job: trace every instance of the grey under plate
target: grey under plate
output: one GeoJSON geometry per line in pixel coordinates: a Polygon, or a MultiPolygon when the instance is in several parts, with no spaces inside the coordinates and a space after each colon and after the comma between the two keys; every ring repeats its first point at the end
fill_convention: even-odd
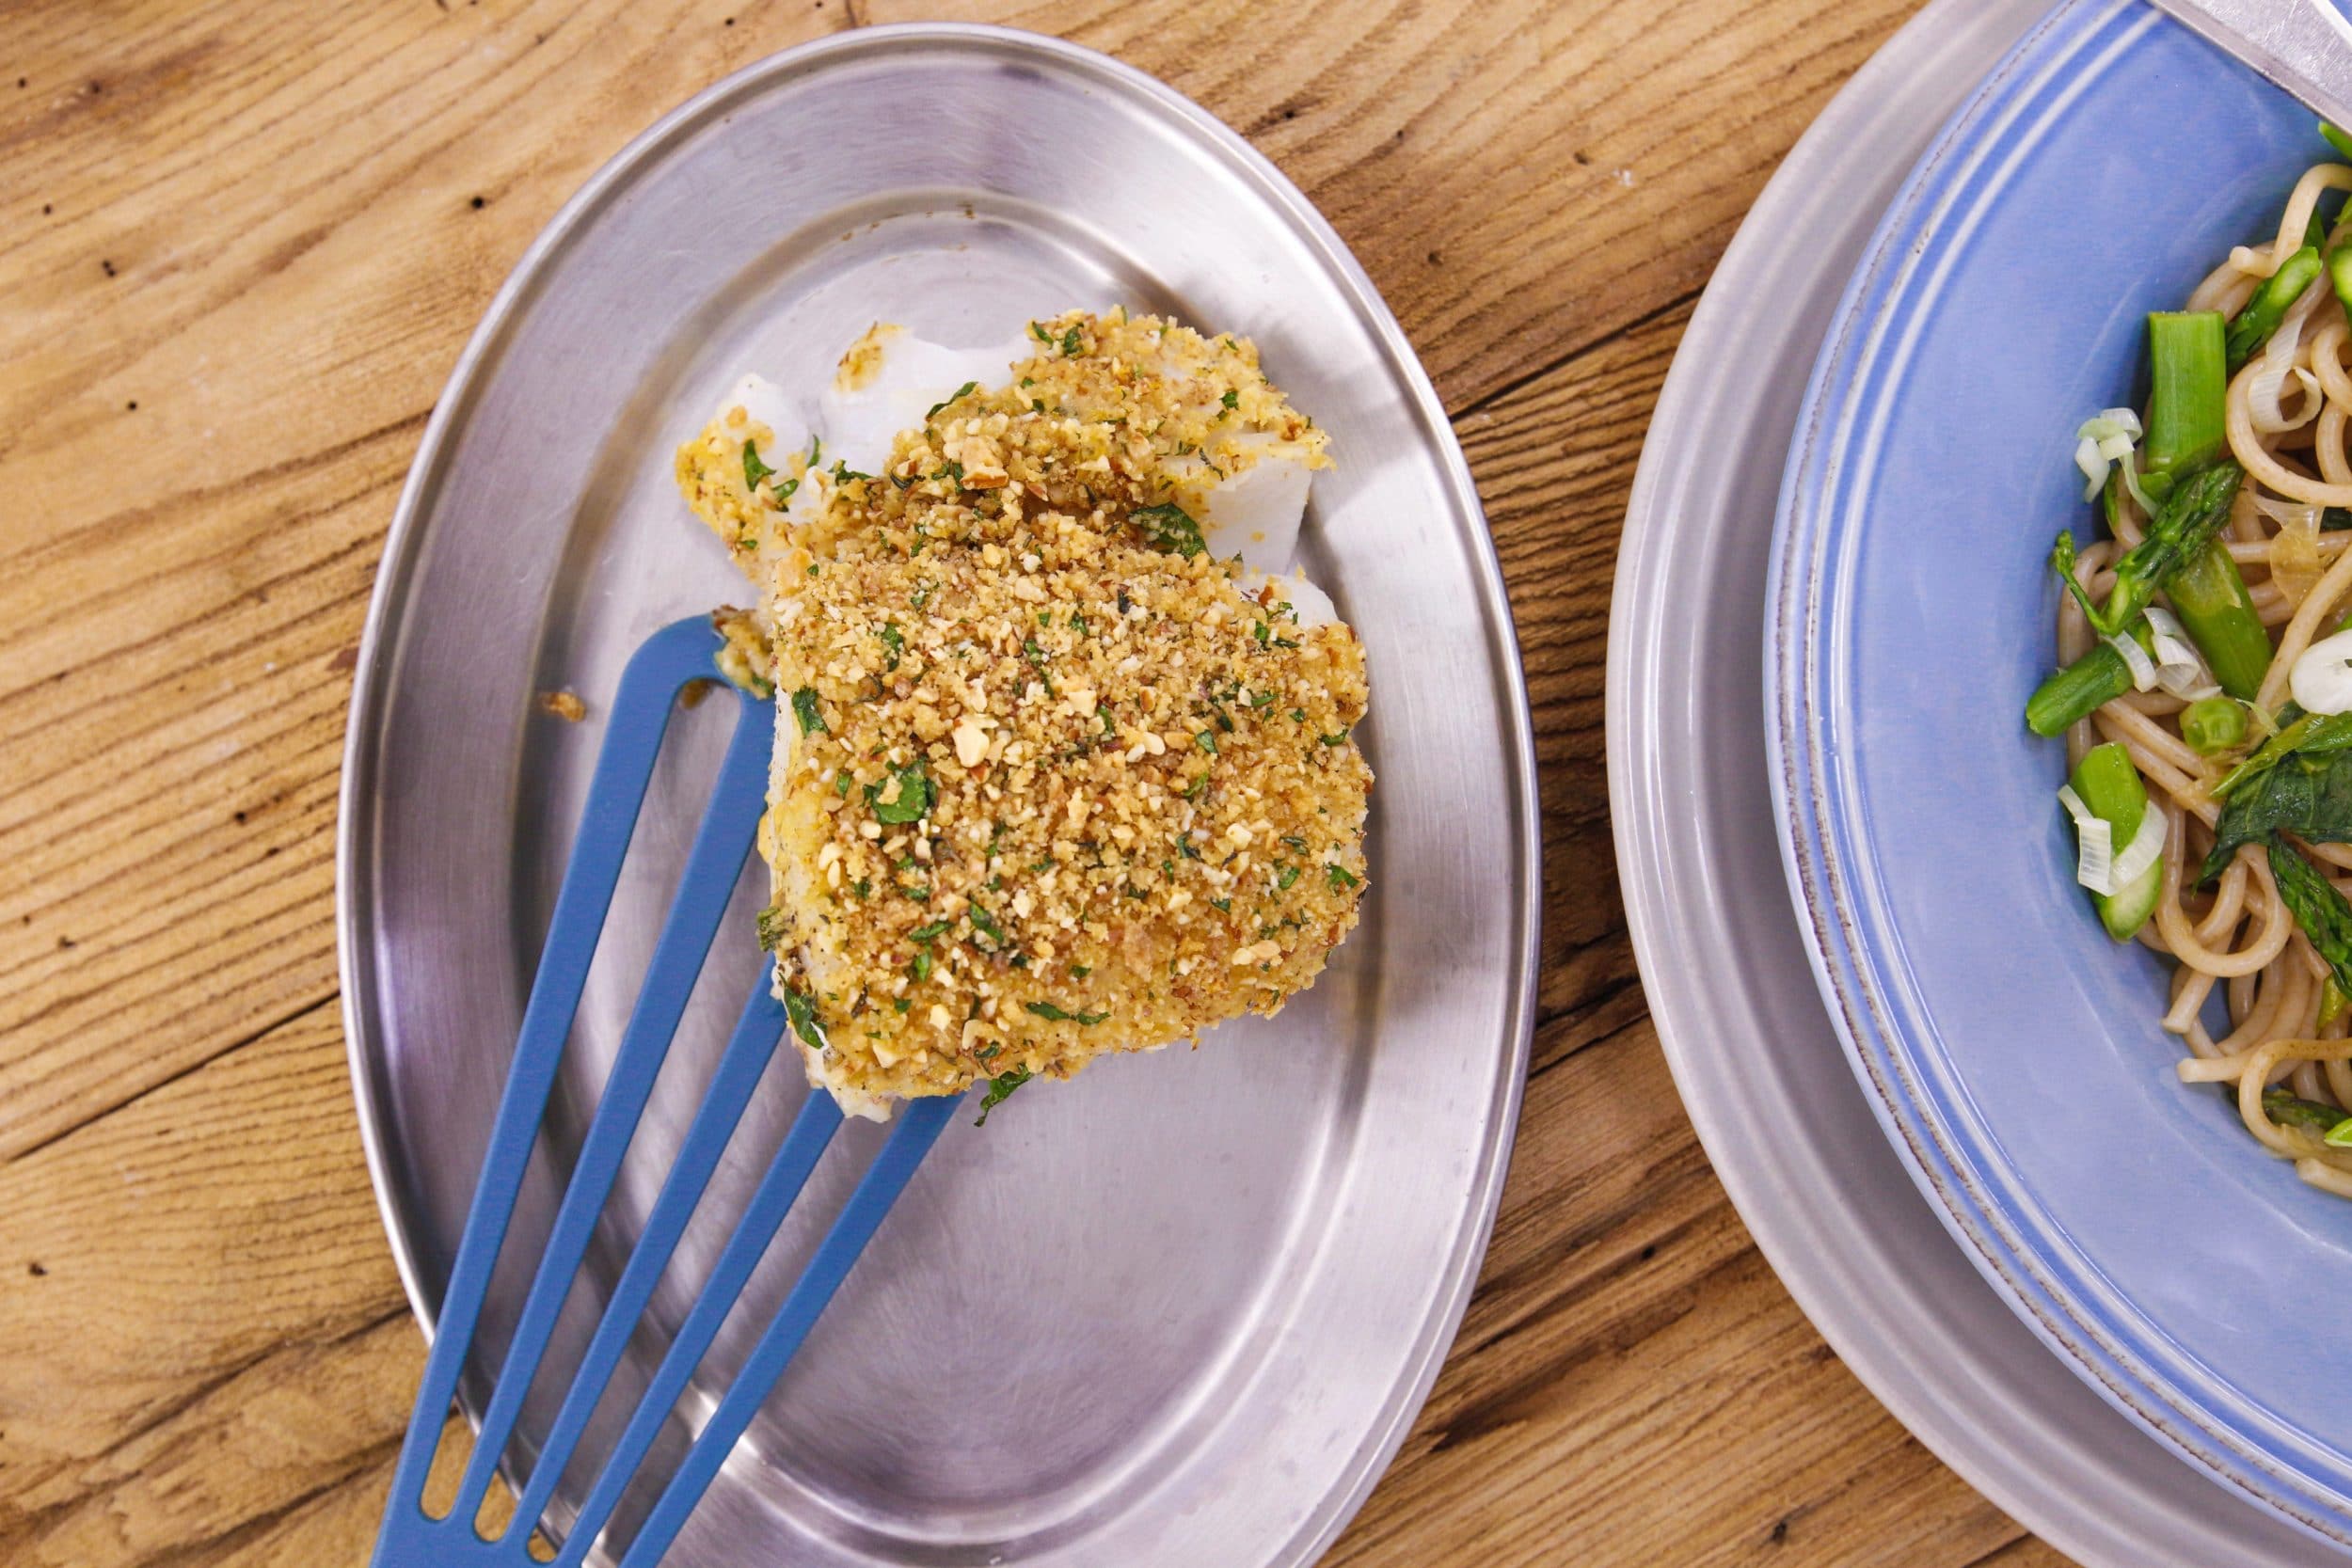
{"type": "Polygon", "coordinates": [[[1766,569],[1782,466],[1816,351],[1853,262],[1925,144],[2004,52],[2046,10],[2046,0],[1937,0],[1891,40],[1840,94],[1779,170],[1718,268],[1681,346],[1645,444],[1624,536],[1613,610],[1608,682],[1611,792],[1625,900],[1650,1005],[1686,1106],[1737,1208],[1790,1291],[1849,1366],[1913,1433],[1994,1501],[2069,1555],[2098,1568],[2271,1568],[2344,1562],[2332,1549],[2197,1474],[2059,1367],[1961,1254],[1885,1143],[1822,1009],[1790,914],[1767,783],[1758,666],[1766,569]]]}

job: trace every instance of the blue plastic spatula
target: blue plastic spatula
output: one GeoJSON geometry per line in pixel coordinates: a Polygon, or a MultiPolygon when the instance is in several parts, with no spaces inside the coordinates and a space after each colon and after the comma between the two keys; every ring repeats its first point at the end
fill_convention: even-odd
{"type": "MultiPolygon", "coordinates": [[[[712,674],[717,634],[700,618],[677,622],[646,640],[627,665],[549,927],[372,1560],[376,1568],[528,1568],[530,1539],[787,1023],[763,973],[756,974],[729,1044],[577,1369],[509,1526],[495,1541],[478,1535],[475,1520],[514,1427],[755,836],[764,800],[775,718],[772,705],[741,693],[736,732],[534,1275],[452,1509],[437,1519],[424,1511],[425,1481],[466,1360],[658,752],[682,687],[712,674]]],[[[621,1556],[622,1568],[653,1568],[955,1110],[953,1097],[912,1103],[621,1556]]],[[[566,1568],[584,1560],[652,1447],[664,1422],[843,1117],[828,1095],[812,1091],[589,1493],[553,1561],[566,1568]]]]}

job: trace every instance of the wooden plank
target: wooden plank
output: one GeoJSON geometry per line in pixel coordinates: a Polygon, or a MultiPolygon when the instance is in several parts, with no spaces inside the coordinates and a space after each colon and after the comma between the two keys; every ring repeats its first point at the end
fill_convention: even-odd
{"type": "MultiPolygon", "coordinates": [[[[210,1450],[185,1434],[258,1424],[298,1445],[315,1437],[268,1413],[278,1393],[311,1402],[337,1344],[397,1373],[417,1353],[362,1161],[338,1023],[323,1007],[0,1169],[0,1345],[41,1349],[0,1356],[0,1543],[37,1518],[118,1491],[151,1459],[177,1463],[210,1450]],[[292,1346],[299,1354],[257,1382],[245,1374],[292,1346]],[[409,1337],[402,1354],[398,1338],[366,1335],[390,1320],[409,1337]]],[[[350,1420],[328,1404],[312,1410],[322,1444],[350,1420]]]]}
{"type": "Polygon", "coordinates": [[[101,48],[83,7],[37,7],[9,24],[14,70],[29,84],[0,99],[10,192],[48,209],[0,240],[0,483],[12,517],[43,521],[0,531],[0,728],[11,736],[0,796],[0,1159],[31,1147],[332,994],[332,807],[350,663],[395,491],[441,382],[496,286],[531,237],[594,166],[654,116],[754,55],[826,31],[840,12],[779,8],[755,33],[696,6],[268,7],[199,0],[113,14],[101,48]]]}
{"type": "Polygon", "coordinates": [[[1501,5],[1473,0],[1351,0],[1283,5],[1218,0],[1170,6],[1122,0],[861,0],[860,15],[880,22],[944,17],[997,22],[1069,37],[1157,74],[1242,132],[1307,192],[1357,254],[1411,336],[1450,408],[1462,409],[1696,292],[1772,168],[1833,93],[1916,6],[1918,0],[1777,0],[1769,6],[1683,0],[1501,5]]]}

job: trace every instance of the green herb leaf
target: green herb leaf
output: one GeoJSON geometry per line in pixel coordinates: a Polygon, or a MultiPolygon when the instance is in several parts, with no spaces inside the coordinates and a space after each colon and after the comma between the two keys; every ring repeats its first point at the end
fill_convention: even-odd
{"type": "Polygon", "coordinates": [[[1196,744],[1202,750],[1214,755],[1218,752],[1218,745],[1214,732],[1204,730],[1196,734],[1196,744]]]}
{"type": "Polygon", "coordinates": [[[817,1015],[814,999],[805,992],[796,989],[787,989],[784,998],[788,1020],[795,1035],[805,1044],[822,1050],[829,1044],[824,1029],[817,1015]]]}
{"type": "Polygon", "coordinates": [[[980,1115],[975,1121],[975,1126],[984,1126],[990,1113],[1031,1079],[1032,1073],[1024,1068],[1014,1069],[991,1079],[989,1088],[981,1102],[980,1115]]]}
{"type": "Polygon", "coordinates": [[[819,711],[818,695],[812,688],[803,686],[793,693],[791,705],[800,734],[804,736],[812,733],[827,730],[827,726],[819,711]]]}
{"type": "Polygon", "coordinates": [[[1327,863],[1324,868],[1329,884],[1334,892],[1359,885],[1361,879],[1359,875],[1337,863],[1327,863]]]}
{"type": "Polygon", "coordinates": [[[886,661],[886,671],[895,671],[899,667],[904,646],[904,635],[895,623],[885,623],[877,634],[885,648],[886,661]]]}
{"type": "Polygon", "coordinates": [[[2296,751],[2232,790],[2217,823],[2215,843],[2199,877],[2201,884],[2220,875],[2241,845],[2261,842],[2282,831],[2312,843],[2352,843],[2352,753],[2340,746],[2323,752],[2296,751]]]}
{"type": "Polygon", "coordinates": [[[953,920],[942,919],[920,926],[908,933],[908,941],[917,943],[928,943],[947,933],[953,928],[953,920]]]}
{"type": "Polygon", "coordinates": [[[1236,408],[1238,402],[1238,389],[1228,388],[1222,395],[1220,401],[1223,407],[1229,410],[1236,408]]]}
{"type": "Polygon", "coordinates": [[[783,941],[787,926],[781,909],[774,905],[759,911],[755,918],[755,928],[760,947],[771,953],[777,950],[783,941]]]}
{"type": "Polygon", "coordinates": [[[1189,559],[1204,552],[1206,546],[1199,522],[1173,502],[1137,509],[1130,518],[1143,532],[1147,544],[1154,548],[1189,559]]]}
{"type": "Polygon", "coordinates": [[[912,979],[918,984],[926,981],[930,978],[934,967],[934,957],[930,949],[927,946],[917,948],[911,960],[909,967],[912,979]]]}
{"type": "Polygon", "coordinates": [[[1106,1011],[1089,1012],[1082,1009],[1074,1014],[1052,1003],[1032,1001],[1024,1003],[1025,1009],[1036,1016],[1057,1022],[1074,1022],[1086,1027],[1100,1023],[1111,1015],[1106,1011]]]}
{"type": "Polygon", "coordinates": [[[1002,945],[1006,940],[1004,931],[986,909],[975,901],[969,907],[967,915],[977,933],[986,938],[992,944],[1002,945]]]}
{"type": "Polygon", "coordinates": [[[888,777],[898,782],[896,797],[884,800],[887,781],[866,785],[866,796],[878,820],[883,823],[897,825],[917,822],[928,815],[935,798],[935,788],[923,763],[919,761],[893,771],[888,777]]]}
{"type": "Polygon", "coordinates": [[[747,439],[743,442],[742,452],[743,469],[747,490],[756,489],[761,481],[777,471],[761,459],[755,441],[747,439]]]}
{"type": "Polygon", "coordinates": [[[1060,350],[1065,356],[1076,356],[1082,352],[1083,342],[1081,328],[1073,324],[1063,335],[1060,341],[1060,350]]]}
{"type": "Polygon", "coordinates": [[[1295,884],[1300,874],[1298,866],[1286,864],[1282,866],[1278,874],[1278,887],[1285,891],[1295,884]]]}
{"type": "Polygon", "coordinates": [[[969,395],[977,388],[977,382],[968,381],[963,384],[948,398],[931,406],[927,412],[925,418],[927,421],[951,404],[957,402],[969,395]]]}

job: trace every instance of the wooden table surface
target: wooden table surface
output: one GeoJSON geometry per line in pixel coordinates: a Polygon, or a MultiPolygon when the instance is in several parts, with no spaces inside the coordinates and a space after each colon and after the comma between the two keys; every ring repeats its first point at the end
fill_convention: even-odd
{"type": "MultiPolygon", "coordinates": [[[[15,1565],[360,1564],[422,1358],[363,1169],[338,1018],[331,846],[345,703],[366,600],[400,482],[462,342],[526,244],[573,189],[650,119],[731,69],[831,29],[944,13],[890,0],[347,0],[0,5],[0,1561],[15,1565]]],[[[1808,1327],[1753,1245],[1685,1124],[1649,1023],[1614,884],[1603,769],[1602,671],[1614,546],[1647,416],[1700,287],[1774,165],[1915,0],[950,0],[945,13],[1068,36],[1158,74],[1234,125],[1304,187],[1357,251],[1422,354],[1468,449],[1507,572],[1534,698],[1547,857],[1541,1018],[1517,1153],[1482,1284],[1443,1374],[1395,1465],[1327,1561],[1349,1566],[1745,1564],[2034,1568],[2061,1561],[1909,1439],[1808,1327]]]]}

